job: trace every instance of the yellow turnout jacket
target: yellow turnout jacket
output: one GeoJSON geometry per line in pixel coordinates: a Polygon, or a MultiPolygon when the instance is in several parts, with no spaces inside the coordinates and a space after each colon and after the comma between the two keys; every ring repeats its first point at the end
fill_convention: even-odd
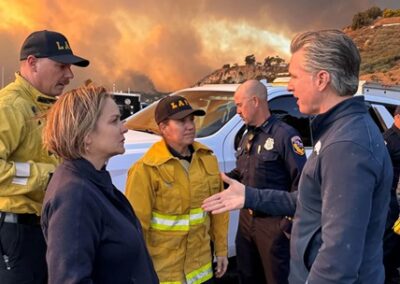
{"type": "Polygon", "coordinates": [[[41,93],[31,85],[22,77],[16,72],[16,80],[4,88],[0,92],[0,211],[4,212],[21,213],[27,213],[40,215],[45,191],[49,177],[49,173],[54,171],[58,163],[58,159],[43,148],[42,141],[42,131],[44,124],[44,118],[37,118],[46,111],[55,102],[55,98],[47,96],[41,93]]]}
{"type": "Polygon", "coordinates": [[[183,166],[180,160],[170,153],[164,141],[163,139],[153,145],[144,156],[133,165],[129,171],[126,187],[126,194],[142,224],[145,239],[156,270],[161,283],[202,283],[212,277],[210,238],[214,243],[216,256],[227,256],[227,243],[228,213],[213,215],[209,215],[201,209],[202,200],[222,190],[223,186],[219,172],[217,160],[210,149],[197,142],[193,143],[194,152],[188,170],[183,166]]]}

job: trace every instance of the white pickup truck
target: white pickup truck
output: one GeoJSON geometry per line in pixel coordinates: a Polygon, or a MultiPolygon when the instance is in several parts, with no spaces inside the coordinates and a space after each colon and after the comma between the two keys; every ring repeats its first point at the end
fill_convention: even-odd
{"type": "MultiPolygon", "coordinates": [[[[224,172],[229,171],[235,167],[235,152],[245,128],[241,118],[236,113],[236,107],[233,100],[233,95],[238,86],[237,84],[231,84],[207,85],[180,90],[171,95],[178,94],[188,99],[193,108],[200,108],[206,110],[206,115],[202,117],[196,117],[197,136],[196,140],[210,147],[214,152],[219,162],[220,170],[224,172]]],[[[127,134],[125,144],[126,152],[122,155],[111,158],[107,167],[111,174],[114,183],[121,191],[125,191],[125,184],[128,168],[145,153],[152,144],[160,139],[158,128],[154,120],[154,112],[157,101],[127,119],[127,126],[129,130],[127,134]]],[[[307,152],[310,153],[313,143],[310,133],[310,117],[300,113],[294,97],[285,87],[271,84],[267,84],[269,105],[272,112],[283,120],[296,128],[300,133],[307,152]]],[[[400,87],[388,88],[380,85],[364,83],[360,88],[357,95],[364,95],[370,113],[382,132],[393,124],[393,112],[400,103],[400,87]]],[[[238,222],[238,211],[231,212],[228,241],[230,257],[235,255],[235,239],[238,222]]]]}

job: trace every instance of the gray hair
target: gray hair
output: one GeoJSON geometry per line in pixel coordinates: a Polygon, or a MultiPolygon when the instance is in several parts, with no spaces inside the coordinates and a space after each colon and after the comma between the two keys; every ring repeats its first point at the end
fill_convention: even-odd
{"type": "Polygon", "coordinates": [[[331,86],[337,91],[340,96],[347,96],[355,94],[357,90],[359,81],[359,71],[361,58],[358,50],[352,39],[342,32],[338,30],[322,30],[318,31],[312,31],[300,33],[294,37],[291,43],[291,52],[292,54],[302,49],[305,51],[305,58],[306,62],[304,67],[306,71],[314,74],[321,70],[327,71],[331,77],[331,86]]]}

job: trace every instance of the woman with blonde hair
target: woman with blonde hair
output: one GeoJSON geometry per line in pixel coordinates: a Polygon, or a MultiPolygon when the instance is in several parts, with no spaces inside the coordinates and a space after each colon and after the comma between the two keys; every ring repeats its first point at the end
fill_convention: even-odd
{"type": "Polygon", "coordinates": [[[49,151],[62,158],[63,162],[56,170],[48,186],[44,201],[41,224],[48,247],[46,257],[49,273],[49,283],[159,283],[156,275],[142,236],[142,229],[130,204],[121,192],[113,186],[109,173],[105,168],[108,159],[115,155],[124,153],[124,135],[127,130],[120,118],[118,106],[104,88],[91,86],[76,89],[62,95],[48,113],[48,120],[43,133],[44,145],[49,151]]]}

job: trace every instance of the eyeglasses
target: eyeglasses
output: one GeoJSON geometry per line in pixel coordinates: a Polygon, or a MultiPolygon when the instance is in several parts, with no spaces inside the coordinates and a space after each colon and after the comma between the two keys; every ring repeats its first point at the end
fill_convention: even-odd
{"type": "Polygon", "coordinates": [[[255,135],[254,131],[250,131],[247,135],[246,137],[247,141],[246,139],[245,152],[248,153],[249,153],[252,145],[252,143],[254,139],[255,135]]]}

